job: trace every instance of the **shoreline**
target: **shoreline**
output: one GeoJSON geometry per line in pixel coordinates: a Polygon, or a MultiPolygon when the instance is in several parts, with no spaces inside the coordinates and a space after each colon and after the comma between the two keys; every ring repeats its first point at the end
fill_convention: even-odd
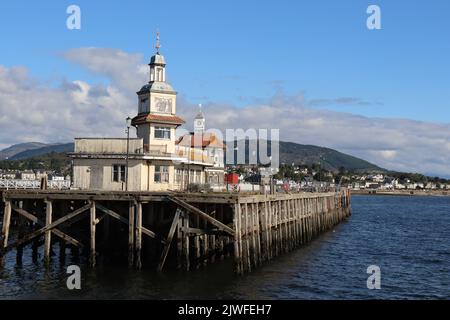
{"type": "Polygon", "coordinates": [[[432,190],[428,191],[420,190],[404,190],[406,191],[400,190],[391,191],[377,190],[350,190],[351,195],[363,195],[384,196],[388,195],[393,196],[441,196],[445,197],[446,196],[450,196],[450,190],[432,190]]]}

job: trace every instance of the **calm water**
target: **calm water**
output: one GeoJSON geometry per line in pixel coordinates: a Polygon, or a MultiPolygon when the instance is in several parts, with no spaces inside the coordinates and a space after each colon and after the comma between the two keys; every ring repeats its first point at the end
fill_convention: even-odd
{"type": "MultiPolygon", "coordinates": [[[[161,275],[148,271],[137,272],[124,267],[102,266],[95,269],[83,268],[82,277],[82,290],[77,292],[67,290],[65,286],[66,277],[65,266],[60,266],[57,257],[49,271],[40,264],[36,265],[31,262],[31,252],[25,250],[23,267],[16,267],[14,254],[7,255],[4,269],[0,270],[0,298],[11,299],[111,298],[116,299],[192,299],[200,298],[211,299],[219,298],[240,299],[437,299],[450,299],[450,197],[430,197],[354,196],[352,200],[353,214],[351,218],[306,246],[292,253],[282,256],[248,276],[238,277],[233,274],[231,260],[189,273],[166,273],[161,275]],[[369,265],[378,265],[381,269],[381,290],[368,290],[366,286],[367,275],[366,270],[369,265]]],[[[68,255],[66,265],[73,263],[68,255]]]]}

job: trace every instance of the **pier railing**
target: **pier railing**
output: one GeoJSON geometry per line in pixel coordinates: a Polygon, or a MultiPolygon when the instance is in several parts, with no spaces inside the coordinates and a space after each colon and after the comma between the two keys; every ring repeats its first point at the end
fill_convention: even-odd
{"type": "MultiPolygon", "coordinates": [[[[41,189],[41,181],[37,180],[29,180],[7,179],[0,179],[0,189],[6,189],[4,190],[15,189],[41,189]]],[[[71,186],[71,180],[49,180],[47,183],[47,189],[53,189],[60,190],[69,189],[71,186]]]]}

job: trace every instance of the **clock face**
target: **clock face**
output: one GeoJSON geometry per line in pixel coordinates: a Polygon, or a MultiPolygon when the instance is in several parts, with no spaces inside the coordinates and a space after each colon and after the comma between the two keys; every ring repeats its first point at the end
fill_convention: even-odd
{"type": "Polygon", "coordinates": [[[202,125],[202,121],[201,120],[197,120],[197,126],[201,126],[202,125]]]}
{"type": "Polygon", "coordinates": [[[158,98],[160,97],[156,98],[155,99],[156,108],[156,112],[165,113],[171,113],[172,111],[172,99],[168,98],[158,98]]]}

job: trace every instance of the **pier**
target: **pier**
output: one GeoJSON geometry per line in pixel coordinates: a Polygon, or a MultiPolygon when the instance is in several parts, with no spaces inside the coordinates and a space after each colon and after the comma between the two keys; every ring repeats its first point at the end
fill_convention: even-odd
{"type": "Polygon", "coordinates": [[[0,191],[1,198],[0,211],[2,218],[1,248],[0,257],[15,249],[18,263],[22,260],[24,246],[32,245],[33,259],[37,259],[39,248],[43,248],[43,258],[47,264],[53,258],[52,247],[59,244],[60,259],[64,259],[67,248],[74,254],[82,253],[88,256],[91,266],[95,266],[99,256],[118,255],[127,260],[129,265],[136,268],[154,268],[160,272],[167,268],[190,271],[227,258],[233,258],[236,274],[244,274],[282,254],[287,253],[305,244],[350,216],[350,192],[345,189],[339,192],[279,194],[262,195],[258,194],[158,192],[16,190],[0,191]]]}

